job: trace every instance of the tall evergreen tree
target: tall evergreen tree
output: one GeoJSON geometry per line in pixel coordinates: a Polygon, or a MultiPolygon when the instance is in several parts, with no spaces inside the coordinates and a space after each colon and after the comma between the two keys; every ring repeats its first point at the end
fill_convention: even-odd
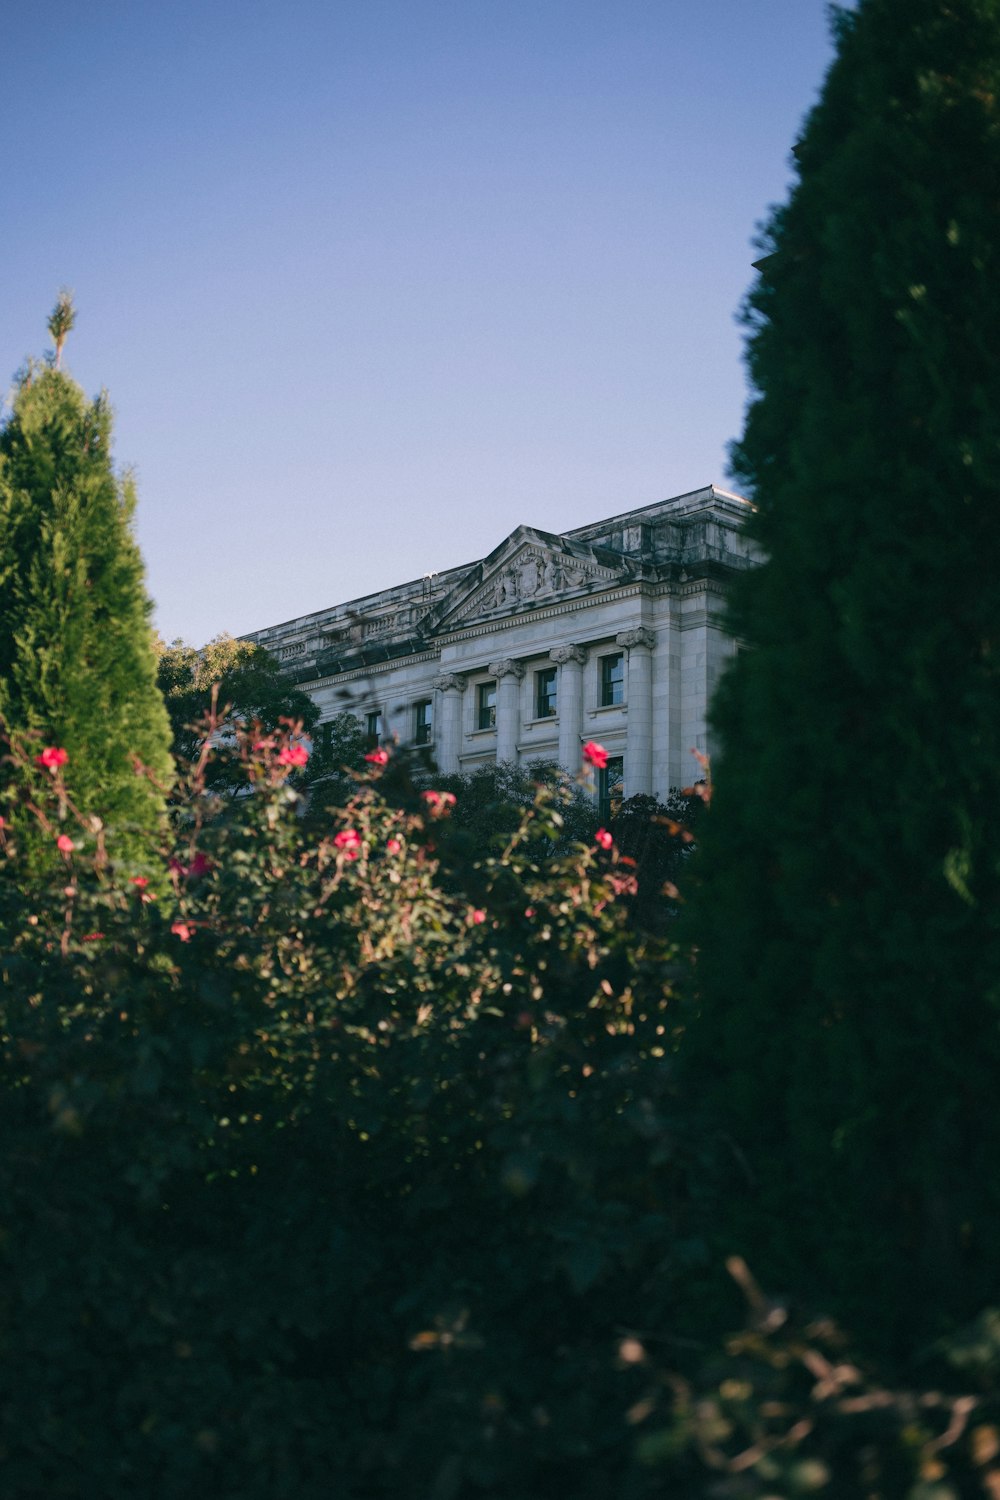
{"type": "Polygon", "coordinates": [[[732,623],[746,644],[715,701],[717,799],[702,835],[702,884],[697,904],[701,1017],[691,1026],[689,1064],[723,1139],[746,1164],[739,1235],[763,1278],[839,1296],[842,1309],[892,1329],[947,1322],[1000,1293],[995,1270],[1000,1231],[1000,230],[1000,3],[995,0],[866,0],[834,15],[838,55],[794,153],[799,179],[766,228],[759,280],[748,298],[749,367],[755,392],[733,468],[759,506],[755,533],[770,558],[735,594],[732,623]]]}
{"type": "MultiPolygon", "coordinates": [[[[130,528],[136,495],[131,477],[116,474],[111,458],[112,414],[104,394],[91,402],[64,371],[30,363],[19,382],[11,414],[0,431],[0,718],[13,738],[31,732],[68,752],[67,782],[81,811],[100,815],[111,830],[110,851],[131,851],[155,825],[163,801],[148,779],[135,773],[137,758],[165,784],[171,772],[169,724],[155,680],[156,667],[141,558],[130,528]]],[[[73,319],[60,316],[58,332],[65,338],[73,319]]]]}

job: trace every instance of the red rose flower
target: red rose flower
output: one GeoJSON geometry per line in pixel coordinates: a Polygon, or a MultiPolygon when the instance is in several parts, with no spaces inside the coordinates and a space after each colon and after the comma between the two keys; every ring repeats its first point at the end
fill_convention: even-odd
{"type": "Polygon", "coordinates": [[[607,850],[612,849],[614,841],[613,836],[607,829],[600,828],[595,835],[595,841],[602,849],[607,850]]]}
{"type": "Polygon", "coordinates": [[[65,834],[60,834],[56,840],[57,848],[64,854],[73,852],[75,847],[73,839],[65,834]]]}
{"type": "Polygon", "coordinates": [[[304,766],[307,762],[309,753],[304,745],[286,746],[277,756],[278,764],[294,767],[304,766]]]}
{"type": "Polygon", "coordinates": [[[35,757],[36,763],[40,766],[54,771],[68,762],[68,752],[60,747],[46,747],[35,757]]]}
{"type": "Polygon", "coordinates": [[[379,748],[373,750],[365,755],[364,759],[367,762],[380,767],[384,767],[388,762],[389,758],[389,752],[383,748],[379,748]]]}
{"type": "Polygon", "coordinates": [[[605,769],[608,761],[608,751],[601,745],[593,741],[589,741],[584,744],[582,752],[584,761],[598,769],[605,769]]]}

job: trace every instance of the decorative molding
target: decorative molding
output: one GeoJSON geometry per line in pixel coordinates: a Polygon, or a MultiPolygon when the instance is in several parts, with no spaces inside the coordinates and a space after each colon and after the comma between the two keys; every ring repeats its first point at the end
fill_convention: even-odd
{"type": "Polygon", "coordinates": [[[561,596],[572,595],[582,590],[592,590],[594,585],[612,587],[621,581],[623,569],[604,566],[595,559],[562,552],[535,543],[520,546],[509,558],[502,562],[450,612],[443,623],[446,629],[459,627],[467,619],[502,617],[541,604],[556,603],[561,596]]]}
{"type": "Polygon", "coordinates": [[[431,685],[439,691],[444,692],[453,690],[461,694],[465,690],[467,683],[466,677],[461,674],[450,672],[446,672],[436,677],[431,685]]]}
{"type": "Polygon", "coordinates": [[[617,633],[615,639],[617,645],[627,650],[638,648],[652,649],[655,642],[655,636],[652,631],[644,627],[636,627],[617,633]]]}
{"type": "Polygon", "coordinates": [[[490,663],[488,669],[491,676],[499,680],[509,675],[519,680],[525,676],[525,667],[523,663],[512,658],[504,658],[497,661],[490,663]]]}
{"type": "Polygon", "coordinates": [[[574,644],[569,644],[553,648],[550,652],[550,659],[559,666],[572,662],[583,664],[587,661],[588,652],[584,647],[574,644]]]}
{"type": "Polygon", "coordinates": [[[494,634],[502,630],[529,622],[533,623],[574,613],[598,603],[603,606],[626,598],[651,596],[653,590],[646,584],[628,584],[596,595],[582,594],[528,612],[481,621],[477,620],[467,625],[449,626],[434,634],[435,644],[439,647],[494,634]]]}

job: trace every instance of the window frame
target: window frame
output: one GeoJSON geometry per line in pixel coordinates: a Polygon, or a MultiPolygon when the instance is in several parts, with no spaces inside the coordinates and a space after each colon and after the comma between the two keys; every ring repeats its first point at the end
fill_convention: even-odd
{"type": "Polygon", "coordinates": [[[497,682],[494,678],[476,684],[476,731],[491,731],[496,729],[496,714],[497,682]],[[488,694],[492,696],[492,702],[486,702],[488,694]]]}
{"type": "Polygon", "coordinates": [[[433,742],[433,698],[425,698],[413,702],[413,743],[418,746],[427,746],[433,742]]]}
{"type": "Polygon", "coordinates": [[[558,717],[558,667],[550,666],[539,669],[535,672],[534,717],[540,720],[558,717]],[[543,691],[543,685],[547,681],[548,691],[543,691]]]}
{"type": "Polygon", "coordinates": [[[603,708],[623,706],[625,699],[625,656],[623,651],[603,654],[599,659],[599,706],[603,708]],[[612,675],[617,671],[620,675],[612,675]]]}
{"type": "Polygon", "coordinates": [[[382,743],[384,736],[384,715],[381,707],[365,711],[365,740],[368,748],[378,748],[382,743]]]}

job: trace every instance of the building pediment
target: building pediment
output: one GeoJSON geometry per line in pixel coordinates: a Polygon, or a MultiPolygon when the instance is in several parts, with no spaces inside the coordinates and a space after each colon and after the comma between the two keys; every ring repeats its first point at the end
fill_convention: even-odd
{"type": "Polygon", "coordinates": [[[421,621],[421,634],[435,635],[482,621],[499,619],[569,598],[612,588],[633,576],[629,560],[609,550],[521,526],[460,581],[421,621]]]}

